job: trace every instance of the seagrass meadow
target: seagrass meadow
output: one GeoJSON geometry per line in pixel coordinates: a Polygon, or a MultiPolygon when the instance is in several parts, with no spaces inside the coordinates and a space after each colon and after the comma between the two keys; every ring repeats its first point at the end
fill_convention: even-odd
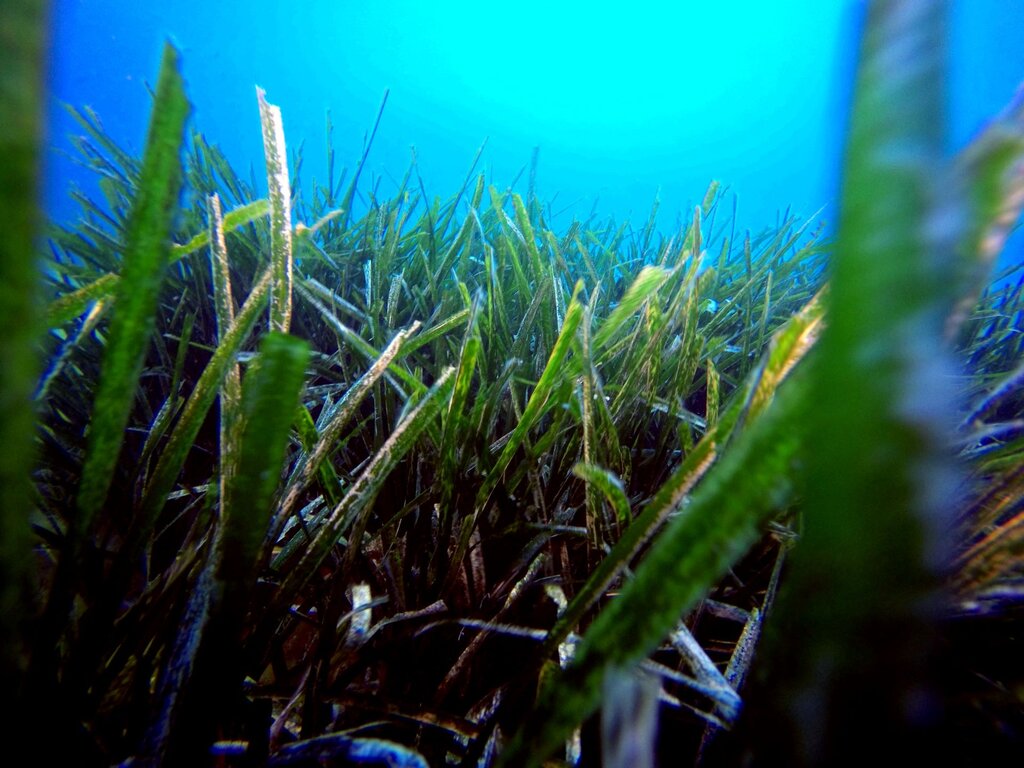
{"type": "MultiPolygon", "coordinates": [[[[1024,264],[992,271],[1024,204],[1024,103],[1016,99],[955,159],[942,157],[944,13],[941,2],[869,3],[850,129],[837,237],[788,215],[758,234],[738,230],[729,197],[713,182],[677,232],[659,232],[654,224],[578,219],[558,230],[534,189],[499,188],[472,167],[451,198],[427,198],[414,165],[389,198],[360,173],[337,173],[329,146],[326,181],[300,184],[301,156],[287,151],[280,110],[257,88],[268,195],[233,171],[218,148],[187,126],[189,106],[175,48],[165,47],[144,155],[133,158],[107,136],[97,114],[77,108],[79,158],[98,175],[102,201],[76,193],[82,217],[33,241],[32,160],[39,129],[30,121],[3,126],[2,350],[2,660],[4,749],[19,741],[41,764],[151,766],[825,765],[860,761],[984,765],[1024,752],[1024,336],[1024,264]]],[[[38,37],[26,34],[1,83],[5,105],[36,113],[38,37]]],[[[38,29],[31,2],[19,2],[26,28],[38,29]]]]}

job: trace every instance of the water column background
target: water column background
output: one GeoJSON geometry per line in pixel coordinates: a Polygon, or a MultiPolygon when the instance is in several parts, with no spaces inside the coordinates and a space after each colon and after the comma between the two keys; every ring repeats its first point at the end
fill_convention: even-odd
{"type": "MultiPolygon", "coordinates": [[[[330,109],[338,167],[354,168],[386,88],[391,92],[361,187],[393,194],[415,151],[427,195],[446,197],[456,192],[479,146],[487,140],[481,168],[500,189],[512,183],[539,146],[537,191],[556,214],[555,227],[596,210],[600,215],[645,222],[656,195],[661,203],[658,224],[667,233],[675,228],[712,179],[719,179],[737,196],[739,227],[756,231],[773,224],[785,210],[834,222],[842,145],[862,2],[801,0],[772,2],[549,2],[522,0],[514,3],[312,0],[291,4],[260,0],[243,3],[184,0],[162,4],[110,0],[54,0],[52,10],[45,206],[55,219],[71,222],[78,213],[67,192],[72,184],[95,198],[95,180],[74,162],[68,135],[80,132],[61,105],[92,106],[115,141],[141,152],[162,41],[169,38],[180,48],[193,112],[192,125],[223,149],[240,174],[253,173],[263,189],[256,84],[282,108],[288,145],[303,148],[302,184],[326,180],[326,112],[330,109]]],[[[1024,3],[1017,0],[959,0],[951,3],[950,152],[955,151],[1010,99],[1024,75],[1024,3]]],[[[1024,250],[1017,237],[1006,259],[1019,259],[1024,250]]]]}

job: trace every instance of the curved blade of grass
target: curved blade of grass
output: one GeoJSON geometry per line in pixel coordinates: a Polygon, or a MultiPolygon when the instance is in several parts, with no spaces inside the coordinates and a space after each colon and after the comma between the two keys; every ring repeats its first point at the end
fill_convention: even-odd
{"type": "Polygon", "coordinates": [[[539,765],[600,703],[604,680],[610,671],[635,665],[654,650],[680,619],[758,538],[762,522],[790,498],[801,433],[798,424],[802,406],[803,383],[793,379],[778,395],[772,406],[734,442],[731,450],[723,456],[694,492],[683,512],[670,521],[619,596],[600,612],[586,633],[572,663],[541,690],[539,700],[524,724],[499,757],[498,766],[539,765]]]}
{"type": "MultiPolygon", "coordinates": [[[[55,328],[81,315],[87,308],[91,302],[114,297],[117,287],[121,280],[121,275],[109,273],[84,286],[51,301],[46,309],[46,322],[48,327],[55,328]]],[[[222,227],[224,233],[229,233],[266,215],[269,210],[268,200],[263,199],[239,207],[225,215],[222,227]]],[[[210,236],[207,230],[193,237],[187,244],[176,244],[170,249],[170,264],[210,244],[210,236]]]]}
{"type": "Polygon", "coordinates": [[[196,312],[189,312],[185,316],[176,346],[174,362],[169,388],[170,398],[177,398],[180,390],[186,357],[192,343],[192,336],[195,326],[196,312]]]}
{"type": "MultiPolygon", "coordinates": [[[[479,220],[474,216],[467,216],[460,228],[457,235],[445,255],[440,261],[433,275],[432,284],[437,285],[448,271],[454,267],[459,260],[459,256],[468,250],[467,244],[471,241],[473,232],[478,230],[479,220]]],[[[485,182],[482,174],[478,180],[470,205],[473,209],[477,209],[483,193],[485,182]]],[[[447,218],[442,222],[440,231],[445,233],[450,217],[454,215],[455,207],[454,203],[449,210],[447,218]]]]}
{"type": "Polygon", "coordinates": [[[601,379],[594,364],[591,334],[591,322],[599,296],[599,286],[594,285],[581,330],[580,339],[581,364],[582,370],[581,387],[584,400],[581,412],[583,423],[584,463],[597,463],[620,472],[622,451],[616,426],[610,412],[601,379]]]}
{"type": "MultiPolygon", "coordinates": [[[[40,621],[39,648],[53,648],[67,627],[67,616],[78,586],[77,581],[85,545],[107,496],[124,439],[124,433],[135,397],[147,347],[151,341],[158,295],[170,248],[170,232],[181,184],[180,153],[185,122],[190,108],[178,69],[178,54],[169,43],[164,50],[144,158],[135,199],[125,228],[122,277],[115,294],[116,306],[108,331],[92,413],[82,474],[75,501],[75,511],[44,617],[40,621]]],[[[81,627],[63,671],[65,683],[71,691],[96,669],[95,642],[100,630],[107,631],[120,593],[105,592],[97,601],[105,604],[92,615],[104,614],[94,627],[81,627]]],[[[125,559],[118,566],[124,572],[131,567],[125,559]]]]}
{"type": "Polygon", "coordinates": [[[958,182],[967,186],[971,215],[962,245],[961,284],[958,291],[961,295],[946,325],[946,338],[952,338],[968,318],[1013,227],[1019,220],[1024,203],[1024,85],[1006,109],[989,124],[958,156],[955,170],[958,175],[958,182]]]}
{"type": "Polygon", "coordinates": [[[180,155],[185,121],[190,109],[178,68],[178,54],[168,43],[164,51],[137,197],[129,218],[125,242],[124,265],[108,334],[89,432],[87,451],[76,501],[75,528],[81,536],[89,530],[105,499],[119,455],[145,354],[153,328],[157,297],[169,253],[169,236],[181,183],[180,155]]]}
{"type": "Polygon", "coordinates": [[[525,359],[528,355],[530,341],[537,329],[537,318],[543,305],[548,301],[552,286],[552,280],[544,279],[536,288],[534,295],[529,307],[524,314],[517,330],[514,336],[515,340],[509,352],[509,359],[525,359]]]}
{"type": "Polygon", "coordinates": [[[270,293],[270,329],[287,333],[290,326],[292,303],[292,279],[293,257],[291,218],[291,195],[284,133],[280,108],[266,102],[264,89],[256,88],[262,129],[271,217],[271,262],[273,269],[273,281],[270,293]]]}
{"type": "Polygon", "coordinates": [[[122,149],[103,129],[98,115],[91,107],[85,106],[80,110],[66,103],[65,108],[76,122],[81,126],[85,133],[111,156],[110,162],[106,158],[96,157],[102,153],[90,154],[90,159],[101,162],[103,170],[118,182],[117,186],[130,187],[137,179],[139,172],[139,162],[122,149]]]}
{"type": "MultiPolygon", "coordinates": [[[[451,476],[455,461],[456,438],[465,419],[464,408],[468,400],[471,382],[482,345],[478,326],[483,294],[477,292],[469,313],[468,327],[465,332],[450,405],[446,416],[441,445],[441,462],[447,481],[454,480],[451,476]]],[[[443,491],[442,496],[448,495],[443,491]]]]}
{"type": "Polygon", "coordinates": [[[48,327],[53,328],[60,326],[81,315],[88,307],[90,303],[113,297],[116,287],[121,279],[119,275],[111,273],[103,276],[85,286],[52,301],[47,308],[46,319],[48,327]]]}
{"type": "Polygon", "coordinates": [[[404,344],[399,355],[399,359],[408,356],[418,349],[431,343],[464,323],[470,315],[468,308],[458,311],[419,334],[404,344]]]}
{"type": "Polygon", "coordinates": [[[826,285],[781,328],[775,334],[769,347],[764,368],[756,383],[749,404],[749,418],[756,418],[771,401],[779,385],[805,356],[821,336],[825,323],[825,298],[828,289],[826,285]]]}
{"type": "MultiPolygon", "coordinates": [[[[222,234],[228,234],[267,215],[270,211],[270,202],[266,199],[260,199],[240,206],[223,215],[221,226],[222,234]]],[[[212,244],[211,233],[209,229],[199,233],[186,243],[173,245],[171,252],[171,262],[175,261],[212,244]]]]}
{"type": "Polygon", "coordinates": [[[112,302],[108,300],[101,300],[92,304],[82,316],[73,331],[67,335],[60,347],[58,353],[52,356],[40,380],[34,397],[37,402],[41,402],[47,399],[52,384],[57,380],[66,365],[72,357],[72,353],[93,333],[112,302]]]}
{"type": "Polygon", "coordinates": [[[492,184],[489,188],[492,207],[491,208],[498,220],[502,237],[501,241],[495,241],[495,248],[498,253],[502,253],[511,267],[516,280],[516,285],[521,296],[525,297],[530,294],[530,286],[528,277],[523,268],[519,253],[518,243],[524,243],[524,238],[517,226],[504,210],[504,197],[492,184]]]}
{"type": "MultiPolygon", "coordinates": [[[[303,451],[307,453],[315,450],[319,437],[319,432],[308,407],[303,405],[299,408],[297,419],[294,425],[303,451]]],[[[321,464],[317,474],[329,504],[332,507],[340,502],[342,482],[335,468],[328,462],[321,464]]],[[[320,426],[324,426],[323,420],[320,426]]],[[[271,531],[276,530],[272,526],[271,531]]],[[[321,416],[326,415],[322,412],[321,416]]]]}
{"type": "MultiPolygon", "coordinates": [[[[584,308],[584,315],[580,329],[580,350],[582,373],[580,385],[583,465],[592,466],[596,464],[595,454],[595,424],[594,403],[596,374],[594,370],[591,349],[590,330],[592,322],[591,308],[597,299],[597,287],[595,286],[588,306],[584,308]]],[[[586,526],[593,545],[598,548],[601,543],[601,534],[603,519],[599,519],[597,501],[592,490],[593,483],[587,483],[585,488],[586,526]]]]}
{"type": "Polygon", "coordinates": [[[301,296],[305,290],[310,295],[322,301],[326,302],[332,307],[340,309],[350,316],[363,323],[367,322],[366,314],[361,310],[330,289],[320,283],[315,279],[298,275],[296,281],[296,287],[301,296]]]}
{"type": "Polygon", "coordinates": [[[672,274],[671,270],[656,266],[649,265],[642,269],[628,289],[620,302],[604,321],[593,337],[593,347],[598,353],[624,324],[637,313],[642,305],[662,287],[672,274]]]}
{"type": "Polygon", "coordinates": [[[612,472],[594,464],[577,463],[573,469],[574,474],[597,488],[600,492],[604,494],[614,510],[620,525],[628,524],[630,516],[630,506],[620,479],[612,472]]]}

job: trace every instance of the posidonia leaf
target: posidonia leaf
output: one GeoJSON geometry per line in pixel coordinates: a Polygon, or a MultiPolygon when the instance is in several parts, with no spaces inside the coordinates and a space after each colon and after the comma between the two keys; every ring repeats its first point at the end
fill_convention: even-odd
{"type": "Polygon", "coordinates": [[[262,339],[259,355],[246,376],[241,407],[242,425],[236,471],[228,485],[222,508],[223,530],[217,543],[220,548],[217,579],[227,584],[225,597],[241,592],[254,577],[253,569],[265,538],[271,514],[271,500],[279,484],[288,435],[298,403],[309,355],[308,342],[273,331],[262,339]]]}
{"type": "Polygon", "coordinates": [[[329,412],[316,444],[310,452],[299,460],[286,486],[285,496],[281,503],[278,516],[281,521],[292,513],[298,500],[331,452],[336,446],[342,430],[349,422],[374,385],[384,373],[403,347],[419,328],[417,323],[410,328],[398,333],[368,370],[348,389],[343,397],[329,412]]]}
{"type": "MultiPolygon", "coordinates": [[[[268,215],[270,211],[270,202],[266,199],[260,199],[240,206],[223,215],[221,226],[222,233],[227,234],[268,215]]],[[[171,252],[171,262],[176,261],[209,245],[212,241],[209,229],[199,233],[186,243],[173,245],[171,252]]]]}
{"type": "Polygon", "coordinates": [[[647,266],[642,269],[628,289],[620,302],[599,327],[593,338],[593,346],[599,357],[600,351],[624,324],[638,312],[640,308],[671,276],[671,272],[661,267],[647,266]]]}
{"type": "Polygon", "coordinates": [[[513,193],[512,198],[516,221],[519,231],[522,235],[532,267],[532,271],[535,276],[541,275],[544,271],[539,250],[536,243],[536,237],[526,207],[518,194],[513,193]]]}
{"type": "Polygon", "coordinates": [[[469,397],[470,386],[482,345],[478,325],[483,296],[478,293],[468,313],[469,319],[460,354],[452,396],[445,422],[440,449],[442,469],[448,476],[445,481],[452,484],[455,479],[452,475],[455,465],[456,442],[459,437],[465,418],[463,411],[469,397]]]}
{"type": "Polygon", "coordinates": [[[257,87],[257,96],[261,121],[270,205],[271,229],[271,262],[273,269],[273,280],[270,292],[270,329],[283,332],[289,331],[292,308],[292,283],[293,253],[291,215],[291,192],[282,119],[280,109],[266,101],[264,91],[257,87]]]}
{"type": "Polygon", "coordinates": [[[574,474],[594,485],[607,499],[612,506],[620,525],[626,525],[630,518],[630,506],[620,479],[613,473],[596,465],[579,463],[573,469],[574,474]]]}
{"type": "Polygon", "coordinates": [[[150,530],[174,485],[208,411],[231,367],[265,305],[271,281],[271,272],[269,266],[253,287],[252,291],[201,374],[159,458],[146,487],[135,524],[136,532],[132,539],[136,546],[150,530]]]}
{"type": "Polygon", "coordinates": [[[943,128],[947,10],[944,2],[879,0],[868,4],[845,166],[841,215],[829,291],[828,327],[818,348],[806,412],[806,499],[802,532],[779,596],[777,620],[787,628],[785,640],[763,649],[770,680],[748,709],[752,741],[780,764],[815,765],[869,761],[885,731],[891,760],[943,760],[939,728],[927,728],[905,706],[908,691],[926,701],[933,695],[930,639],[939,619],[940,583],[960,475],[950,451],[955,403],[952,372],[943,343],[944,322],[959,290],[949,275],[961,216],[951,214],[943,128]],[[822,718],[816,727],[829,738],[808,741],[799,734],[807,725],[802,702],[814,700],[822,718]],[[871,691],[872,707],[860,707],[864,691],[871,691]]]}
{"type": "MultiPolygon", "coordinates": [[[[210,227],[208,233],[210,244],[211,266],[218,340],[223,339],[234,320],[235,312],[231,288],[230,271],[220,200],[217,195],[212,195],[208,201],[210,227]]],[[[219,396],[220,408],[220,482],[221,498],[224,498],[228,479],[233,472],[237,451],[237,439],[241,424],[238,414],[241,403],[241,374],[237,361],[229,364],[219,396]]]]}
{"type": "MultiPolygon", "coordinates": [[[[4,232],[0,245],[0,380],[0,528],[0,664],[0,685],[10,692],[11,703],[3,708],[3,718],[18,706],[25,655],[21,636],[23,619],[31,613],[33,598],[33,537],[29,528],[33,506],[31,472],[35,455],[32,393],[38,371],[37,346],[40,332],[39,271],[34,252],[41,221],[36,202],[43,131],[40,118],[44,111],[40,74],[45,61],[46,3],[35,0],[20,0],[4,6],[4,57],[0,96],[4,114],[0,134],[0,218],[4,232]]],[[[18,730],[18,721],[6,721],[10,733],[18,730]]],[[[25,713],[34,720],[35,713],[25,713]]]]}
{"type": "Polygon", "coordinates": [[[47,310],[47,324],[52,328],[60,326],[81,315],[92,302],[108,298],[113,299],[115,288],[121,279],[119,275],[111,273],[99,278],[85,286],[74,291],[63,295],[51,302],[47,310]]]}
{"type": "MultiPolygon", "coordinates": [[[[300,295],[319,311],[325,322],[369,362],[376,360],[381,355],[374,347],[341,321],[337,317],[317,296],[314,292],[308,289],[300,283],[297,288],[300,295]]],[[[412,393],[422,393],[426,389],[420,381],[401,365],[394,363],[389,367],[389,373],[393,373],[403,384],[407,385],[412,393]]]]}
{"type": "Polygon", "coordinates": [[[720,404],[720,376],[713,362],[709,359],[707,363],[706,409],[705,414],[705,422],[708,427],[712,427],[717,423],[720,404]]]}
{"type": "Polygon", "coordinates": [[[989,279],[993,267],[1024,207],[1024,88],[1020,88],[1012,101],[958,156],[954,167],[955,183],[965,187],[970,210],[969,223],[960,247],[957,300],[945,327],[947,339],[953,340],[976,305],[980,292],[989,279]]]}
{"type": "Polygon", "coordinates": [[[128,222],[121,283],[118,287],[89,431],[88,448],[76,499],[75,529],[83,536],[90,528],[105,499],[120,452],[145,353],[154,324],[157,296],[170,250],[169,234],[181,184],[180,154],[184,127],[190,108],[178,69],[178,53],[168,43],[164,52],[137,196],[128,222]]]}
{"type": "Polygon", "coordinates": [[[159,686],[160,713],[151,725],[146,739],[148,751],[157,764],[163,764],[169,750],[196,739],[190,732],[202,708],[216,708],[215,702],[228,697],[227,691],[239,682],[232,677],[238,665],[221,656],[236,649],[255,576],[255,568],[271,514],[271,501],[278,484],[292,418],[297,406],[309,355],[309,343],[277,332],[264,336],[259,355],[246,376],[239,416],[242,422],[235,465],[221,503],[221,521],[216,532],[212,554],[189,597],[189,602],[159,686]]]}

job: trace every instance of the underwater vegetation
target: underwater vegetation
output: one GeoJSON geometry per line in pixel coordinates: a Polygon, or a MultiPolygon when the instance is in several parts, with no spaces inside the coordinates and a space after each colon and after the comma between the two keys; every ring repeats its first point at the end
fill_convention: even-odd
{"type": "MultiPolygon", "coordinates": [[[[258,90],[269,194],[263,199],[198,132],[186,133],[189,105],[173,47],[165,48],[144,157],[125,154],[89,110],[78,110],[80,158],[99,175],[102,202],[79,195],[81,221],[50,231],[40,277],[30,207],[34,124],[4,127],[2,192],[12,237],[3,242],[3,639],[4,727],[46,761],[80,765],[481,765],[706,763],[825,764],[890,755],[982,764],[1024,748],[1024,674],[1019,661],[1024,599],[1024,265],[993,276],[992,266],[1024,203],[1024,105],[1016,100],[952,163],[942,158],[943,4],[923,1],[870,3],[847,154],[841,219],[835,243],[790,216],[760,234],[741,233],[716,182],[679,232],[585,218],[555,232],[542,200],[492,186],[473,167],[450,199],[428,199],[413,165],[392,198],[359,188],[362,166],[337,178],[330,146],[327,179],[302,189],[300,155],[288,158],[280,111],[258,90]]],[[[34,38],[26,35],[18,91],[32,115],[34,38]]]]}

